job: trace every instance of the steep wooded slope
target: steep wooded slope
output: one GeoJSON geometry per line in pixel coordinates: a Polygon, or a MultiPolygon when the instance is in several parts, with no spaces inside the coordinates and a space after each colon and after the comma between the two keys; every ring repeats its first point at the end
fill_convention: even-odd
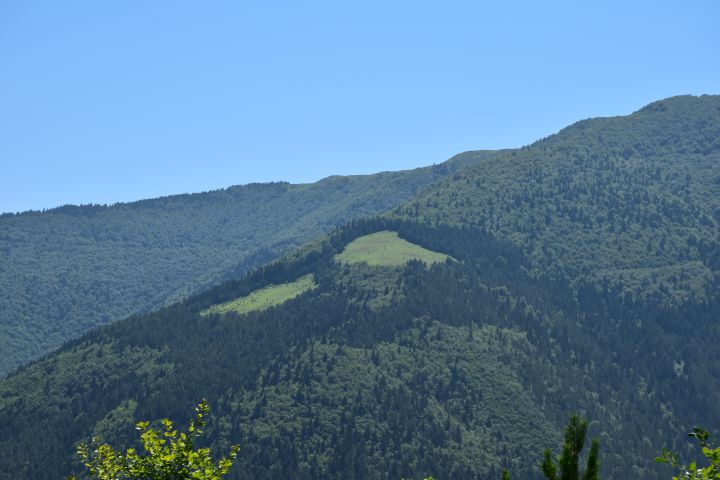
{"type": "Polygon", "coordinates": [[[364,176],[330,177],[314,184],[294,185],[283,183],[250,185],[191,195],[181,195],[112,206],[67,206],[47,211],[0,216],[0,343],[0,376],[22,363],[37,357],[93,328],[132,314],[147,311],[183,297],[228,275],[236,275],[257,267],[355,217],[377,214],[400,203],[437,180],[487,153],[473,152],[434,167],[364,176]]]}
{"type": "Polygon", "coordinates": [[[690,299],[704,301],[716,278],[720,237],[720,96],[682,96],[655,102],[629,116],[591,119],[579,122],[530,146],[486,158],[419,196],[396,211],[399,216],[425,222],[471,225],[484,229],[521,247],[532,261],[534,272],[560,277],[567,276],[577,282],[601,283],[604,288],[626,288],[634,294],[653,297],[670,304],[690,299]]]}

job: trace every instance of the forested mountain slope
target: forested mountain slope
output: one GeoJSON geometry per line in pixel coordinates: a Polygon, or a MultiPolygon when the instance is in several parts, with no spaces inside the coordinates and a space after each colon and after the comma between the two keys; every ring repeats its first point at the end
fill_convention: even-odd
{"type": "Polygon", "coordinates": [[[385,216],[351,222],[322,241],[251,273],[153,313],[129,318],[89,333],[0,382],[0,480],[20,478],[50,479],[73,469],[73,444],[97,434],[114,444],[129,446],[134,421],[168,416],[181,422],[199,398],[207,397],[216,412],[207,432],[214,448],[226,451],[231,443],[243,445],[231,479],[316,478],[498,478],[501,467],[508,467],[516,478],[538,478],[543,448],[557,445],[568,414],[576,410],[590,419],[589,435],[600,437],[602,479],[656,479],[667,473],[653,459],[664,444],[685,453],[685,433],[698,423],[716,430],[720,422],[720,344],[716,186],[720,103],[718,97],[679,97],[656,103],[628,117],[584,121],[518,152],[502,152],[455,174],[385,216]],[[418,259],[402,265],[395,261],[401,254],[418,259]],[[643,148],[628,154],[626,138],[643,148]],[[671,172],[685,173],[679,184],[671,172]],[[257,300],[272,293],[273,303],[257,300]]]}
{"type": "Polygon", "coordinates": [[[245,272],[306,242],[355,217],[376,214],[395,206],[439,179],[490,152],[471,152],[434,167],[364,176],[330,177],[314,184],[294,185],[283,183],[246,185],[198,194],[180,195],[111,206],[67,206],[45,211],[0,216],[0,341],[0,377],[20,364],[58,347],[62,342],[76,337],[92,328],[135,313],[148,311],[216,282],[223,276],[245,272]]]}
{"type": "Polygon", "coordinates": [[[521,247],[531,260],[535,272],[559,278],[568,277],[576,283],[592,283],[606,289],[627,289],[629,294],[648,296],[667,304],[689,300],[706,301],[708,290],[716,287],[720,247],[720,96],[682,96],[655,102],[629,116],[591,119],[579,122],[530,146],[486,158],[420,195],[396,211],[399,217],[425,222],[471,225],[484,229],[521,247]]]}

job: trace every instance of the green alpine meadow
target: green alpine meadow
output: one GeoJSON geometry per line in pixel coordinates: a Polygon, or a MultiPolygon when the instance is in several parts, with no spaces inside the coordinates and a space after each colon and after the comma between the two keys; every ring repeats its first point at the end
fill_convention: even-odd
{"type": "Polygon", "coordinates": [[[111,206],[72,206],[0,217],[0,374],[0,480],[80,478],[137,479],[464,479],[635,480],[717,478],[720,454],[710,432],[720,433],[720,96],[676,96],[652,103],[627,116],[585,119],[520,149],[465,152],[435,166],[359,177],[331,177],[314,184],[258,184],[111,206]]]}

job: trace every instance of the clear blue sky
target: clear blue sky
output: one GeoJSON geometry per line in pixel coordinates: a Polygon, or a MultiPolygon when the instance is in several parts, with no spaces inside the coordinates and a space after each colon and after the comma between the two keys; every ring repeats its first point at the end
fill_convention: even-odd
{"type": "Polygon", "coordinates": [[[720,93],[720,1],[688,1],[449,2],[394,1],[330,2],[44,1],[5,0],[0,3],[0,212],[39,209],[70,203],[106,203],[212,189],[249,182],[279,180],[310,182],[332,174],[353,174],[410,168],[442,161],[459,151],[522,146],[585,117],[627,114],[652,101],[679,94],[720,93]]]}

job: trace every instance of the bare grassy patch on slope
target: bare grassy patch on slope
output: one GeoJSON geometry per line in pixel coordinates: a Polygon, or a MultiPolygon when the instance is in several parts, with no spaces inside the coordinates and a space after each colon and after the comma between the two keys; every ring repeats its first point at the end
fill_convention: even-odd
{"type": "Polygon", "coordinates": [[[360,237],[348,244],[343,251],[334,258],[339,262],[351,264],[356,263],[366,263],[372,266],[390,266],[394,267],[401,266],[412,260],[419,260],[429,264],[444,262],[447,258],[452,258],[447,255],[429,250],[400,238],[396,232],[388,231],[383,231],[360,237]]]}
{"type": "Polygon", "coordinates": [[[241,314],[255,311],[264,310],[273,306],[279,305],[317,287],[312,274],[308,274],[292,282],[275,285],[271,285],[253,292],[246,296],[220,304],[212,306],[200,313],[204,316],[214,314],[221,314],[231,312],[235,312],[241,314]]]}

